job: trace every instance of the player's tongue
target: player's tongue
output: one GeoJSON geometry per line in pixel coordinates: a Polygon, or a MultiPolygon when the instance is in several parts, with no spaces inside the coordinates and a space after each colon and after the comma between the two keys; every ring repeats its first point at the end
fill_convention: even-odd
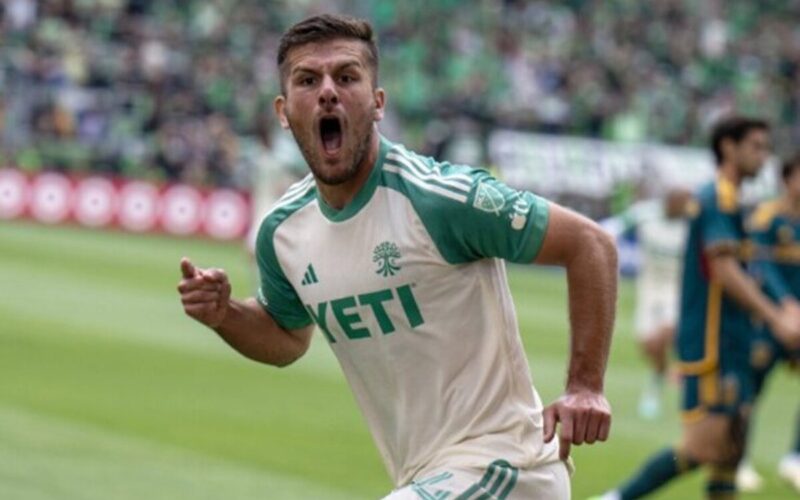
{"type": "Polygon", "coordinates": [[[323,118],[320,122],[320,135],[323,147],[327,153],[334,153],[342,146],[342,131],[340,122],[338,118],[323,118]]]}

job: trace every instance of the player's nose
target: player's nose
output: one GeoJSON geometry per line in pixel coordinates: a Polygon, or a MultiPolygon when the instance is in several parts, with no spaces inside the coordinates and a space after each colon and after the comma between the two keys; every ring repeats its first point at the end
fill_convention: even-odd
{"type": "Polygon", "coordinates": [[[326,109],[335,106],[339,101],[338,94],[333,79],[329,76],[325,76],[323,79],[318,99],[319,105],[326,109]]]}

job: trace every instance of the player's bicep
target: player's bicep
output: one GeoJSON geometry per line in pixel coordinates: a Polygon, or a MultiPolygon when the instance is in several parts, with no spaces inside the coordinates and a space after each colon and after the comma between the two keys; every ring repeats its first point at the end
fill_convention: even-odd
{"type": "Polygon", "coordinates": [[[612,239],[601,227],[589,219],[575,212],[553,203],[549,203],[550,220],[542,242],[541,248],[534,261],[538,264],[553,265],[564,265],[583,249],[590,248],[596,245],[605,246],[614,246],[612,239]]]}
{"type": "Polygon", "coordinates": [[[709,254],[708,259],[709,272],[712,279],[722,284],[722,287],[730,292],[734,288],[741,288],[740,284],[742,280],[748,278],[748,276],[740,265],[736,256],[732,253],[717,253],[715,254],[709,254]]]}

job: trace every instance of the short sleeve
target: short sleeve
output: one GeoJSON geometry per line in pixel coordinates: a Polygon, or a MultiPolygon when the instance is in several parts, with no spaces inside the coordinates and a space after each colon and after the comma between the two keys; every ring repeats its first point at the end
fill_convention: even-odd
{"type": "Polygon", "coordinates": [[[705,251],[722,250],[736,250],[741,243],[742,237],[741,233],[737,228],[738,211],[736,207],[731,208],[720,202],[715,198],[709,197],[701,202],[700,230],[705,251]]]}
{"type": "Polygon", "coordinates": [[[463,263],[488,258],[499,258],[518,263],[529,263],[534,260],[540,249],[546,233],[549,217],[549,202],[531,192],[514,190],[493,177],[485,170],[442,164],[440,168],[444,177],[453,176],[463,179],[468,189],[466,196],[458,200],[439,197],[427,197],[428,208],[423,216],[423,220],[444,258],[451,263],[463,263]]]}
{"type": "Polygon", "coordinates": [[[762,283],[765,291],[773,298],[780,301],[792,294],[791,291],[774,259],[775,250],[778,244],[775,224],[770,223],[767,227],[755,227],[752,234],[758,248],[757,257],[753,265],[753,271],[762,283]]]}
{"type": "Polygon", "coordinates": [[[299,298],[294,288],[286,277],[278,261],[273,244],[274,222],[267,218],[262,224],[258,234],[256,245],[256,257],[260,278],[260,283],[257,295],[257,300],[282,328],[289,329],[298,329],[309,325],[313,322],[299,298]]]}

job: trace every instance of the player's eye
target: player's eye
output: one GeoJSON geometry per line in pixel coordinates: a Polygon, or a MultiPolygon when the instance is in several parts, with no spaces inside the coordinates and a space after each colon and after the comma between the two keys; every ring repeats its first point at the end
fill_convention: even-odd
{"type": "Polygon", "coordinates": [[[357,80],[356,79],[356,78],[349,74],[345,74],[341,76],[340,77],[340,81],[345,84],[351,83],[357,80]]]}
{"type": "Polygon", "coordinates": [[[314,84],[316,79],[312,76],[305,76],[300,78],[299,83],[300,85],[305,86],[309,86],[314,84]]]}

